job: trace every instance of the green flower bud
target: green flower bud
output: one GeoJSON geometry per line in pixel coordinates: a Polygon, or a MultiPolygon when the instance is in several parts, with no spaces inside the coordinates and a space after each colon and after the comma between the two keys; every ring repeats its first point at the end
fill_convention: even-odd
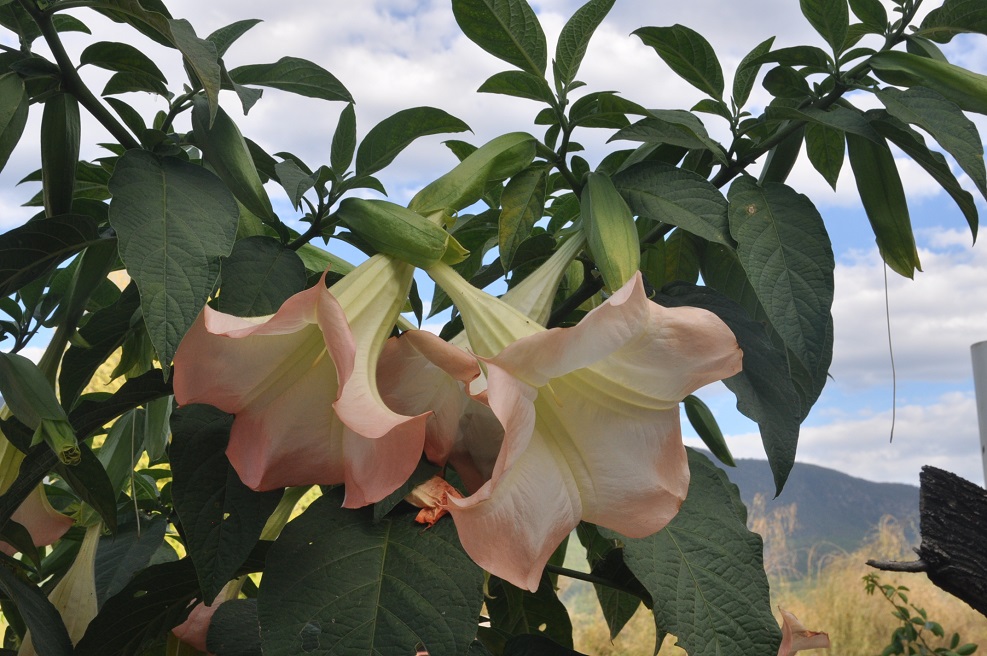
{"type": "Polygon", "coordinates": [[[581,198],[582,228],[586,236],[589,250],[603,278],[606,290],[611,292],[619,288],[635,274],[640,265],[640,243],[632,213],[608,176],[594,172],[587,175],[581,198]]]}
{"type": "Polygon", "coordinates": [[[378,252],[400,259],[420,268],[427,268],[441,261],[452,264],[462,261],[469,252],[441,227],[431,220],[412,210],[387,201],[347,198],[341,202],[337,214],[352,231],[372,245],[378,252]]]}
{"type": "Polygon", "coordinates": [[[424,215],[439,211],[451,214],[472,204],[481,198],[489,183],[504,180],[526,168],[534,159],[537,141],[527,133],[515,132],[496,137],[476,150],[460,162],[454,169],[423,188],[409,203],[409,208],[424,215]]]}

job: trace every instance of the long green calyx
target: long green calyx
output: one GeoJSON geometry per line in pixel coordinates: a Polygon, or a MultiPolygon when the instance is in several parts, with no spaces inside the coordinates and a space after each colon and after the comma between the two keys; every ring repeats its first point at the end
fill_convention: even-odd
{"type": "Polygon", "coordinates": [[[480,147],[461,161],[456,167],[419,191],[409,204],[409,208],[424,215],[439,211],[451,214],[469,206],[481,198],[488,184],[504,180],[525,169],[534,159],[537,141],[528,133],[516,132],[499,136],[480,147]]]}
{"type": "Polygon", "coordinates": [[[439,262],[455,264],[465,259],[469,252],[465,249],[443,228],[417,212],[387,201],[346,198],[340,204],[337,213],[340,218],[352,231],[365,240],[379,252],[402,260],[419,268],[427,268],[439,262]]]}
{"type": "Polygon", "coordinates": [[[78,442],[64,409],[59,403],[51,386],[39,368],[31,361],[21,355],[0,353],[0,392],[15,417],[34,431],[33,445],[45,441],[49,444],[62,463],[70,465],[78,464],[81,458],[78,442]]]}
{"type": "Polygon", "coordinates": [[[582,229],[586,235],[588,247],[603,278],[606,291],[611,292],[619,288],[633,276],[640,266],[640,242],[631,211],[607,175],[596,173],[589,173],[581,197],[582,229]]]}

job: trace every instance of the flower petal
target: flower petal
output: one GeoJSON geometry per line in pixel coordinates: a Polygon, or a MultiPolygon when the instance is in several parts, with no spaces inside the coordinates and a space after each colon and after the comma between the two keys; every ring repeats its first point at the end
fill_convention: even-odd
{"type": "MultiPolygon", "coordinates": [[[[49,503],[43,485],[38,485],[24,500],[11,516],[12,520],[18,522],[27,530],[36,546],[43,546],[52,544],[63,536],[74,523],[71,518],[56,511],[49,503]]],[[[0,542],[0,551],[10,556],[17,552],[12,546],[4,542],[0,542]]]]}
{"type": "Polygon", "coordinates": [[[827,633],[807,630],[795,615],[779,607],[783,619],[782,628],[782,642],[777,656],[794,656],[798,651],[813,649],[830,648],[830,641],[827,633]]]}

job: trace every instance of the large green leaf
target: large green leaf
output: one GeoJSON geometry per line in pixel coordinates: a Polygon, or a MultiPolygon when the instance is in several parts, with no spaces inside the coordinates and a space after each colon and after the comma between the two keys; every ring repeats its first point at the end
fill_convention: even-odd
{"type": "Polygon", "coordinates": [[[352,162],[357,144],[356,117],[353,103],[348,103],[341,113],[331,142],[330,163],[332,170],[341,176],[348,168],[352,162]]]}
{"type": "Polygon", "coordinates": [[[305,288],[307,276],[304,264],[296,252],[286,248],[278,240],[264,236],[255,236],[237,241],[229,258],[224,261],[222,267],[222,285],[217,307],[220,311],[238,316],[258,316],[274,314],[289,297],[305,288]]]}
{"type": "Polygon", "coordinates": [[[708,241],[732,245],[728,227],[727,203],[721,192],[704,178],[692,172],[657,162],[642,162],[621,171],[612,177],[614,184],[635,214],[653,220],[675,225],[708,241]]]}
{"type": "Polygon", "coordinates": [[[529,99],[551,104],[555,101],[551,90],[543,77],[524,71],[516,71],[512,70],[494,74],[481,85],[477,91],[481,93],[493,93],[529,99]]]}
{"type": "Polygon", "coordinates": [[[800,6],[803,14],[816,31],[825,39],[835,52],[841,51],[847,37],[849,25],[849,11],[847,0],[800,0],[800,6]]]}
{"type": "Polygon", "coordinates": [[[918,86],[933,89],[965,110],[987,115],[987,77],[952,64],[905,52],[895,51],[882,51],[871,57],[868,62],[878,76],[890,84],[909,87],[918,86]]]}
{"type": "Polygon", "coordinates": [[[184,529],[187,550],[195,566],[205,603],[211,603],[245,561],[254,547],[268,518],[277,506],[281,496],[281,491],[253,492],[242,483],[225,455],[233,416],[209,406],[195,404],[181,407],[172,416],[173,433],[170,456],[173,479],[172,492],[175,508],[184,529]]]}
{"type": "Polygon", "coordinates": [[[985,167],[982,141],[976,125],[965,116],[960,107],[934,90],[920,87],[903,90],[888,88],[876,92],[877,97],[885,106],[889,114],[902,121],[919,127],[931,135],[956,161],[969,176],[983,196],[987,199],[987,171],[985,167]]]}
{"type": "Polygon", "coordinates": [[[746,513],[737,489],[720,469],[699,453],[690,450],[689,459],[692,479],[688,496],[680,511],[665,529],[647,538],[630,540],[603,528],[601,534],[623,544],[625,563],[653,597],[656,626],[677,636],[679,644],[692,656],[763,656],[776,653],[780,640],[780,632],[771,612],[768,584],[763,568],[761,538],[746,528],[746,513]]]}
{"type": "Polygon", "coordinates": [[[243,19],[218,29],[205,38],[216,46],[218,56],[222,58],[231,45],[253,27],[262,21],[258,19],[243,19]]]}
{"type": "Polygon", "coordinates": [[[28,114],[28,97],[22,80],[17,74],[12,72],[0,76],[0,171],[4,168],[25,127],[28,114]]]}
{"type": "Polygon", "coordinates": [[[864,25],[878,33],[883,33],[888,24],[888,17],[886,9],[880,0],[849,0],[850,8],[855,16],[861,20],[864,25]]]}
{"type": "Polygon", "coordinates": [[[230,254],[240,214],[235,199],[219,178],[202,168],[176,158],[160,158],[145,151],[129,151],[118,160],[109,185],[113,197],[109,212],[110,223],[118,234],[120,256],[141,292],[141,306],[150,337],[161,362],[165,367],[169,366],[179,343],[202,309],[218,278],[221,258],[230,254]]]}
{"type": "Polygon", "coordinates": [[[913,278],[916,269],[922,271],[913,233],[904,190],[892,153],[886,143],[877,144],[853,134],[846,134],[850,164],[854,174],[858,191],[875,235],[881,256],[891,269],[903,276],[913,278]]]}
{"type": "Polygon", "coordinates": [[[219,56],[216,45],[212,42],[198,37],[190,23],[186,19],[167,20],[171,43],[184,55],[184,61],[192,82],[200,84],[207,97],[210,117],[214,118],[219,109],[219,94],[222,84],[222,71],[219,61],[219,56]]]}
{"type": "Polygon", "coordinates": [[[974,237],[977,237],[979,220],[977,207],[972,195],[961,187],[945,158],[940,153],[931,150],[926,146],[924,137],[906,124],[891,117],[885,112],[877,112],[873,110],[867,114],[872,117],[872,124],[880,134],[900,148],[936,180],[953,199],[964,214],[974,237]]]}
{"type": "Polygon", "coordinates": [[[124,588],[133,576],[148,566],[152,558],[164,542],[168,522],[164,516],[156,515],[150,518],[141,517],[139,522],[133,519],[119,528],[112,536],[101,536],[97,550],[95,564],[95,581],[97,597],[100,606],[124,588]]]}
{"type": "Polygon", "coordinates": [[[392,162],[396,156],[416,139],[424,136],[444,133],[469,131],[469,126],[462,121],[440,109],[425,106],[402,110],[381,121],[370,130],[358,147],[356,157],[356,171],[358,175],[368,175],[382,169],[392,162]]]}
{"type": "Polygon", "coordinates": [[[216,111],[211,121],[208,100],[200,94],[193,100],[192,121],[196,142],[208,163],[233,194],[247,209],[266,223],[275,225],[279,223],[246,143],[235,123],[221,107],[216,111]]]}
{"type": "MultiPolygon", "coordinates": [[[[582,521],[577,527],[577,535],[586,552],[587,560],[591,568],[591,574],[599,579],[614,584],[593,583],[601,610],[610,630],[611,641],[615,638],[641,605],[644,598],[649,608],[653,605],[649,594],[634,577],[623,561],[623,550],[617,547],[615,541],[606,539],[601,535],[597,526],[582,521]]],[[[656,645],[663,640],[663,636],[657,636],[656,645]]]]}
{"type": "Polygon", "coordinates": [[[514,176],[508,183],[501,198],[502,207],[499,222],[499,242],[500,258],[507,271],[518,247],[530,235],[535,223],[543,217],[546,197],[547,171],[544,166],[534,166],[514,176]]]}
{"type": "Polygon", "coordinates": [[[340,81],[327,70],[309,60],[293,57],[283,57],[277,62],[269,64],[259,64],[237,67],[229,72],[232,79],[239,84],[250,84],[270,87],[308,97],[333,101],[353,102],[353,98],[340,81]]]}
{"type": "Polygon", "coordinates": [[[674,230],[668,238],[646,246],[641,252],[641,270],[650,284],[657,288],[669,282],[680,281],[696,283],[699,277],[700,253],[705,241],[684,230],[674,230]]]}
{"type": "Polygon", "coordinates": [[[969,32],[987,34],[987,6],[980,0],[945,0],[941,6],[929,12],[923,20],[917,34],[942,43],[948,42],[955,34],[969,32]]]}
{"type": "Polygon", "coordinates": [[[160,95],[167,96],[166,78],[156,64],[145,54],[134,46],[125,43],[109,42],[97,42],[87,47],[80,56],[80,65],[87,64],[113,71],[129,73],[142,79],[146,85],[160,95]]]}
{"type": "Polygon", "coordinates": [[[831,243],[821,216],[808,198],[779,183],[758,186],[752,178],[745,176],[734,181],[729,192],[729,215],[730,231],[737,243],[738,257],[769,320],[784,342],[807,368],[813,371],[824,356],[827,323],[830,316],[834,290],[833,273],[835,265],[831,243]]]}
{"type": "Polygon", "coordinates": [[[544,77],[547,64],[547,47],[544,33],[535,13],[525,0],[453,0],[452,7],[455,18],[463,32],[469,39],[494,56],[530,73],[544,77]]]}
{"type": "Polygon", "coordinates": [[[726,156],[722,146],[710,138],[702,122],[692,113],[682,110],[650,110],[650,116],[619,131],[610,140],[624,139],[649,143],[665,143],[692,149],[700,149],[709,150],[718,162],[726,164],[726,156]]]}
{"type": "Polygon", "coordinates": [[[632,33],[641,38],[645,45],[651,46],[673,71],[696,88],[714,98],[721,100],[724,88],[724,81],[721,66],[712,47],[706,39],[690,28],[677,24],[670,27],[642,27],[632,33]]]}
{"type": "Polygon", "coordinates": [[[85,215],[67,215],[33,221],[0,235],[0,297],[7,296],[15,292],[25,285],[47,274],[63,261],[101,239],[95,221],[85,215]]]}
{"type": "Polygon", "coordinates": [[[482,599],[483,573],[463,552],[451,521],[441,521],[428,531],[414,523],[412,514],[393,515],[374,523],[372,509],[341,509],[342,493],[338,489],[316,500],[300,517],[289,523],[270,551],[258,599],[258,609],[264,653],[269,656],[349,654],[410,654],[422,646],[433,656],[461,656],[475,637],[482,599]]]}
{"type": "Polygon", "coordinates": [[[31,631],[34,648],[38,653],[48,656],[70,656],[74,655],[73,646],[59,612],[46,597],[39,587],[25,581],[7,566],[0,566],[0,586],[6,598],[14,602],[27,628],[31,631]]]}
{"type": "Polygon", "coordinates": [[[613,6],[616,0],[590,0],[578,9],[563,27],[558,39],[554,64],[554,72],[557,83],[563,88],[568,87],[574,80],[593,34],[613,6]]]}
{"type": "Polygon", "coordinates": [[[488,584],[488,597],[486,601],[492,630],[503,638],[505,642],[511,636],[522,634],[533,634],[542,636],[568,648],[572,647],[572,625],[566,607],[558,598],[551,580],[547,574],[543,574],[538,590],[533,593],[496,578],[491,578],[488,584]]]}

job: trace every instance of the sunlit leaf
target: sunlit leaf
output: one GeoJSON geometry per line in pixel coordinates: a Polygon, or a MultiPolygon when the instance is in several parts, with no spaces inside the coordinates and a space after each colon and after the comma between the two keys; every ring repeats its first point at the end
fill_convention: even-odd
{"type": "Polygon", "coordinates": [[[356,172],[361,175],[369,175],[385,167],[392,162],[397,155],[415,140],[424,136],[444,133],[469,131],[469,127],[465,123],[444,111],[433,107],[417,107],[400,111],[381,121],[370,130],[358,147],[356,157],[356,172]]]}
{"type": "Polygon", "coordinates": [[[677,24],[670,27],[644,27],[633,31],[646,45],[651,46],[674,72],[699,90],[716,99],[722,98],[724,87],[724,81],[721,67],[714,50],[707,40],[697,32],[687,27],[677,24]]]}

